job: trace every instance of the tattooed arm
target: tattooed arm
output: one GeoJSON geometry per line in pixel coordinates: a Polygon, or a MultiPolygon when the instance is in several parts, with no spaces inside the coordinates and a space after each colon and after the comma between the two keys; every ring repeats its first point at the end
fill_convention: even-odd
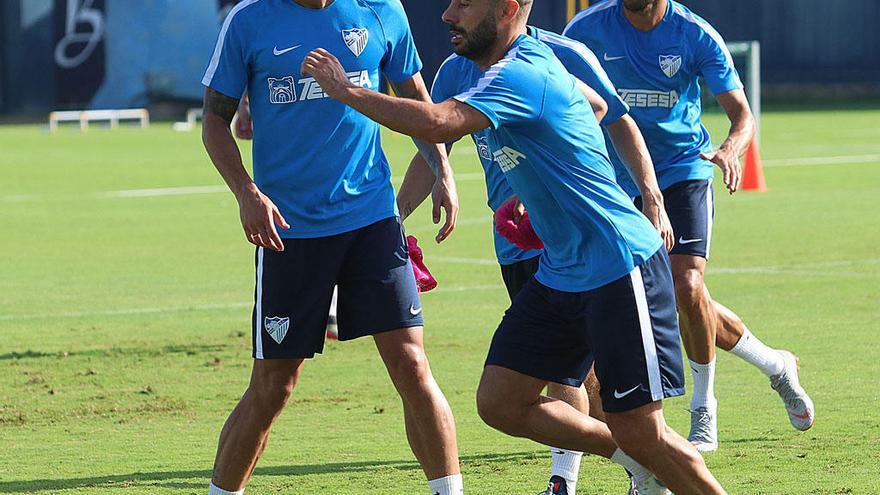
{"type": "MultiPolygon", "coordinates": [[[[459,203],[452,170],[445,145],[439,144],[431,144],[417,138],[412,138],[419,152],[410,164],[404,184],[417,183],[426,183],[416,178],[421,175],[425,181],[429,179],[423,167],[427,166],[433,174],[433,185],[431,192],[433,203],[433,222],[439,224],[441,217],[441,208],[446,211],[446,222],[435,237],[438,243],[446,239],[455,228],[459,209],[459,203]]],[[[410,79],[394,84],[394,90],[400,97],[431,103],[431,98],[420,73],[410,79]]],[[[424,200],[425,196],[416,191],[410,198],[411,191],[402,185],[398,198],[398,204],[404,219],[424,200]]]]}
{"type": "Polygon", "coordinates": [[[290,227],[272,201],[260,192],[243,165],[241,155],[230,129],[230,125],[239,105],[239,100],[222,94],[210,88],[206,88],[204,99],[204,110],[202,138],[205,147],[214,165],[238,201],[241,221],[247,240],[255,245],[283,252],[284,247],[275,225],[285,229],[290,227]]]}

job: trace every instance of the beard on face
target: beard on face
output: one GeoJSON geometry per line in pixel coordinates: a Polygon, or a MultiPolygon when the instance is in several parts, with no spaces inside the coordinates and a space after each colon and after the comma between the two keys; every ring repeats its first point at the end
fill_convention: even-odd
{"type": "Polygon", "coordinates": [[[640,12],[642,11],[656,0],[624,0],[624,7],[628,10],[632,12],[640,12]]]}
{"type": "Polygon", "coordinates": [[[450,25],[450,31],[460,35],[462,39],[458,46],[454,46],[453,50],[457,55],[472,59],[477,59],[489,52],[498,39],[497,20],[494,12],[490,12],[474,29],[467,31],[461,29],[454,25],[450,25]]]}

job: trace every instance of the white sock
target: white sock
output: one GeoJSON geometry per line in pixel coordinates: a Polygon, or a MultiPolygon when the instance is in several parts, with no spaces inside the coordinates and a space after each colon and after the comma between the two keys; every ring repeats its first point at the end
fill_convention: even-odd
{"type": "Polygon", "coordinates": [[[551,472],[551,476],[561,476],[566,482],[569,495],[574,495],[576,491],[576,487],[578,479],[581,462],[583,456],[582,452],[556,448],[551,448],[552,465],[551,472]]]}
{"type": "Polygon", "coordinates": [[[334,288],[333,295],[331,301],[331,305],[329,311],[329,316],[336,319],[337,313],[338,290],[338,286],[334,288]]]}
{"type": "Polygon", "coordinates": [[[777,375],[783,371],[784,365],[783,359],[780,353],[774,349],[767,346],[756,337],[746,328],[742,336],[736,345],[729,351],[733,354],[737,356],[760,369],[763,373],[769,377],[777,375]]]}
{"type": "Polygon", "coordinates": [[[209,488],[208,495],[243,495],[245,490],[243,489],[236,491],[230,491],[224,490],[218,487],[211,482],[209,488]]]}
{"type": "Polygon", "coordinates": [[[618,448],[611,457],[610,460],[622,466],[638,481],[643,482],[647,480],[653,476],[653,474],[624,452],[618,448]]]}
{"type": "Polygon", "coordinates": [[[456,474],[437,479],[428,481],[431,495],[464,495],[462,474],[456,474]]]}
{"type": "Polygon", "coordinates": [[[691,409],[694,410],[701,407],[707,407],[713,411],[717,406],[717,402],[714,395],[714,380],[716,360],[713,358],[711,362],[707,364],[699,364],[689,359],[694,384],[691,402],[691,409]]]}

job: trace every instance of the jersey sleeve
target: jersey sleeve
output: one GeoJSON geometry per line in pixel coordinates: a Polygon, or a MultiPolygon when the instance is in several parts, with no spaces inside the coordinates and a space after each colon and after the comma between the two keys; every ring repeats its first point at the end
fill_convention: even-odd
{"type": "Polygon", "coordinates": [[[455,99],[472,107],[484,114],[490,121],[493,128],[497,128],[503,125],[535,120],[539,118],[543,110],[543,104],[547,75],[515,59],[511,61],[503,59],[488,70],[482,78],[472,87],[466,91],[456,95],[455,99]]]}
{"type": "Polygon", "coordinates": [[[613,123],[629,112],[629,107],[619,96],[613,84],[601,65],[595,54],[584,45],[572,40],[572,46],[558,48],[553,50],[568,72],[597,92],[608,105],[608,110],[601,123],[603,125],[608,125],[613,123]]]}
{"type": "Polygon", "coordinates": [[[434,103],[439,103],[447,100],[455,96],[455,92],[451,89],[454,79],[451,75],[453,70],[452,66],[457,65],[454,61],[455,55],[451,56],[441,65],[436,74],[431,89],[431,97],[434,103]]]}
{"type": "Polygon", "coordinates": [[[703,78],[713,95],[739,89],[743,89],[743,85],[735,68],[732,56],[720,34],[704,21],[700,26],[695,44],[696,67],[699,75],[703,78]]]}
{"type": "Polygon", "coordinates": [[[240,99],[245,91],[248,81],[248,73],[247,58],[242,40],[241,23],[236,21],[237,10],[233,9],[224,21],[211,59],[202,80],[202,84],[232,98],[240,99]]]}
{"type": "Polygon", "coordinates": [[[423,65],[418,53],[411,31],[407,17],[402,5],[399,0],[388,0],[380,19],[384,29],[387,41],[387,51],[382,64],[382,70],[386,78],[392,82],[399,82],[409,80],[422,69],[423,65]]]}

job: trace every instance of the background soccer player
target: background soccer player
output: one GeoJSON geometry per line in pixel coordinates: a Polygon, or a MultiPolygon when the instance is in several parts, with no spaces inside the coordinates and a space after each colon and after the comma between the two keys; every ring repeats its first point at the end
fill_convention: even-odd
{"type": "MultiPolygon", "coordinates": [[[[667,248],[671,248],[674,241],[672,231],[645,143],[633,119],[627,115],[628,107],[619,96],[595,56],[585,45],[564,36],[529,26],[526,33],[550,47],[569,73],[585,84],[581,88],[590,103],[596,118],[608,132],[630,169],[643,197],[650,199],[643,204],[643,212],[665,239],[667,248]]],[[[495,252],[501,269],[502,277],[511,301],[531,277],[537,272],[541,250],[522,250],[493,229],[495,252]]],[[[487,129],[471,134],[485,174],[489,207],[495,212],[515,194],[489,152],[490,133],[487,129]]],[[[429,195],[435,176],[420,154],[416,153],[398,195],[398,204],[403,212],[412,211],[429,195]]],[[[548,494],[575,495],[582,453],[561,448],[551,447],[552,466],[548,494]]],[[[589,400],[584,386],[576,387],[554,383],[548,384],[548,396],[562,400],[584,413],[588,413],[600,420],[604,418],[598,399],[598,385],[591,373],[585,383],[590,392],[589,400]]],[[[478,43],[487,33],[478,26],[471,27],[460,24],[455,27],[460,30],[467,44],[478,43]]],[[[454,88],[436,84],[432,88],[432,98],[439,103],[456,95],[454,88]]],[[[438,71],[442,74],[446,70],[458,70],[458,55],[452,54],[438,71]]],[[[438,80],[455,83],[454,78],[437,76],[438,80]]]]}
{"type": "Polygon", "coordinates": [[[524,34],[531,0],[453,0],[443,17],[451,25],[453,48],[463,57],[457,69],[443,72],[458,81],[458,95],[437,105],[396,98],[359,88],[350,82],[336,57],[325,49],[314,50],[303,62],[303,73],[313,75],[328,94],[393,129],[431,142],[446,143],[489,127],[489,151],[530,213],[536,231],[545,245],[537,275],[520,291],[495,334],[477,396],[480,415],[488,424],[506,433],[572,449],[614,455],[618,444],[679,494],[718,494],[724,492],[694,448],[664,423],[661,398],[683,394],[683,375],[669,261],[660,236],[615,182],[614,171],[607,157],[601,131],[575,81],[546,45],[524,34]],[[587,374],[589,352],[593,351],[608,427],[558,400],[540,396],[548,381],[579,385],[587,374]],[[481,44],[470,44],[460,26],[485,26],[488,33],[481,44]]]}
{"type": "MultiPolygon", "coordinates": [[[[799,430],[807,430],[813,423],[814,411],[812,402],[799,383],[796,358],[789,352],[769,348],[754,336],[734,313],[711,298],[703,280],[710,249],[714,211],[712,180],[715,164],[722,170],[724,183],[731,195],[740,188],[741,166],[739,160],[755,134],[755,123],[730,54],[721,36],[707,22],[672,0],[608,0],[578,14],[564,31],[566,35],[584,43],[601,56],[605,69],[631,111],[648,144],[677,241],[671,256],[682,336],[690,362],[694,384],[690,439],[702,451],[712,451],[718,448],[717,421],[717,402],[714,396],[715,344],[756,366],[770,378],[772,386],[783,400],[792,425],[799,430]],[[708,131],[701,125],[700,78],[706,83],[729,118],[731,125],[728,135],[719,148],[713,151],[708,131]]],[[[611,156],[624,189],[633,197],[639,194],[613,150],[611,156]]]]}
{"type": "MultiPolygon", "coordinates": [[[[221,432],[210,494],[241,493],[267,443],[270,428],[290,397],[304,363],[323,348],[325,326],[334,286],[339,285],[339,338],[343,340],[372,335],[394,385],[402,397],[408,440],[428,479],[432,494],[459,495],[463,492],[457,457],[454,421],[449,406],[433,378],[423,348],[421,306],[396,209],[388,163],[380,147],[379,125],[328,97],[313,78],[301,76],[297,68],[309,50],[321,45],[336,50],[346,67],[345,77],[362,88],[378,89],[380,72],[393,83],[399,95],[430,101],[419,72],[421,65],[401,4],[396,0],[247,0],[238,4],[227,17],[203,81],[206,86],[203,140],[212,160],[237,199],[247,240],[256,245],[256,297],[253,322],[254,362],[250,385],[221,432]],[[246,173],[229,125],[246,89],[249,96],[253,125],[254,180],[246,173]]],[[[435,218],[439,219],[441,206],[447,209],[447,221],[437,238],[442,241],[454,226],[457,203],[451,171],[442,146],[421,145],[438,176],[434,186],[435,218]]]]}

